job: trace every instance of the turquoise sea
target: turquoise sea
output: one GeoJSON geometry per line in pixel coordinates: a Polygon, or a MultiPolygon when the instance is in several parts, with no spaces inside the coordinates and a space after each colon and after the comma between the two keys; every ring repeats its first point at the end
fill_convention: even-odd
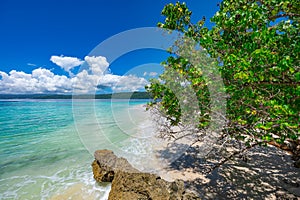
{"type": "Polygon", "coordinates": [[[110,184],[98,184],[94,181],[91,166],[93,159],[93,152],[98,149],[112,149],[118,154],[127,154],[134,153],[147,154],[146,146],[140,143],[135,136],[140,130],[147,130],[147,116],[144,110],[145,100],[31,100],[26,100],[8,100],[0,101],[0,199],[95,199],[106,199],[110,189],[110,184]]]}

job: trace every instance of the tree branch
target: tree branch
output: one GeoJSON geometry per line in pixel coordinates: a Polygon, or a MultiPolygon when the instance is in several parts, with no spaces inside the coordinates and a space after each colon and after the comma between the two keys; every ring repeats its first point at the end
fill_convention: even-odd
{"type": "Polygon", "coordinates": [[[208,172],[209,173],[223,165],[223,164],[227,162],[231,159],[239,154],[240,154],[260,144],[261,143],[255,143],[239,151],[237,151],[233,153],[229,156],[225,158],[210,169],[208,172]]]}
{"type": "Polygon", "coordinates": [[[283,13],[285,14],[281,14],[274,16],[269,17],[269,20],[273,20],[283,17],[300,17],[300,14],[294,13],[283,13]]]}

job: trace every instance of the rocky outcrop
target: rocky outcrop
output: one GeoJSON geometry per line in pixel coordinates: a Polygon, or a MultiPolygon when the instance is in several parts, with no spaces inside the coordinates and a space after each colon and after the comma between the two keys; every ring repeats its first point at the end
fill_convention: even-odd
{"type": "Polygon", "coordinates": [[[115,174],[116,172],[123,171],[133,173],[138,173],[139,171],[131,166],[131,165],[126,159],[122,158],[118,158],[112,151],[108,150],[99,150],[94,153],[95,160],[92,164],[93,172],[95,180],[99,182],[112,182],[115,174]]]}
{"type": "Polygon", "coordinates": [[[190,193],[185,190],[183,181],[177,180],[173,182],[169,182],[162,179],[158,176],[153,174],[141,172],[131,166],[127,160],[123,158],[118,158],[112,151],[108,150],[99,150],[95,152],[95,159],[92,164],[94,177],[96,181],[101,182],[112,182],[111,190],[109,196],[109,200],[151,200],[192,200],[201,199],[192,193],[190,193]]]}

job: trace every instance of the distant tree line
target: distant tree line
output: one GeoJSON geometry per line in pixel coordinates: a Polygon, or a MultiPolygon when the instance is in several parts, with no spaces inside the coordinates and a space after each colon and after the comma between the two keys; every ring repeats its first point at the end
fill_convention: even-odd
{"type": "Polygon", "coordinates": [[[104,94],[93,94],[75,95],[67,94],[69,95],[61,94],[0,94],[0,99],[70,99],[74,98],[75,99],[149,99],[152,97],[146,92],[120,92],[122,93],[104,94]]]}

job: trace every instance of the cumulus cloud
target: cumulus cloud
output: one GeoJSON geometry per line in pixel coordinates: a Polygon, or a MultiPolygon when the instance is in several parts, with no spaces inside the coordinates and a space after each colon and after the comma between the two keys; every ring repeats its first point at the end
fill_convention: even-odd
{"type": "Polygon", "coordinates": [[[8,74],[4,72],[0,71],[0,76],[2,77],[0,80],[0,93],[8,94],[11,93],[15,94],[36,93],[63,93],[70,92],[72,88],[66,76],[55,75],[47,69],[39,68],[34,70],[29,74],[20,71],[12,70],[8,74]]]}
{"type": "Polygon", "coordinates": [[[99,56],[87,56],[84,58],[86,62],[87,62],[90,67],[91,72],[96,75],[104,75],[105,71],[106,72],[109,65],[105,57],[99,56]]]}
{"type": "Polygon", "coordinates": [[[117,92],[126,91],[137,91],[144,88],[144,86],[148,84],[148,82],[146,79],[132,75],[121,76],[110,74],[108,74],[99,78],[98,84],[104,86],[111,87],[113,91],[117,92]]]}
{"type": "Polygon", "coordinates": [[[50,61],[51,61],[65,70],[65,71],[70,73],[70,70],[75,67],[81,65],[84,61],[81,60],[75,57],[71,57],[60,55],[62,56],[51,56],[50,61]]]}
{"type": "MultiPolygon", "coordinates": [[[[109,73],[107,69],[109,65],[105,57],[99,56],[91,56],[93,57],[86,56],[85,61],[89,64],[89,69],[85,69],[73,76],[69,77],[62,75],[57,75],[48,69],[42,68],[34,69],[31,73],[27,73],[20,71],[13,70],[8,73],[0,71],[0,93],[5,94],[17,94],[40,93],[73,93],[71,92],[80,93],[93,93],[100,89],[111,88],[114,92],[127,91],[137,91],[142,89],[149,83],[146,79],[132,75],[120,76],[109,73]]],[[[67,57],[58,57],[52,56],[51,59],[52,60],[69,70],[76,65],[83,62],[77,58],[67,57]]]]}
{"type": "Polygon", "coordinates": [[[124,91],[137,91],[143,88],[144,90],[144,86],[148,84],[148,81],[143,78],[138,77],[133,75],[130,75],[126,76],[120,76],[118,81],[117,84],[113,85],[112,89],[115,91],[119,92],[124,91]]]}

